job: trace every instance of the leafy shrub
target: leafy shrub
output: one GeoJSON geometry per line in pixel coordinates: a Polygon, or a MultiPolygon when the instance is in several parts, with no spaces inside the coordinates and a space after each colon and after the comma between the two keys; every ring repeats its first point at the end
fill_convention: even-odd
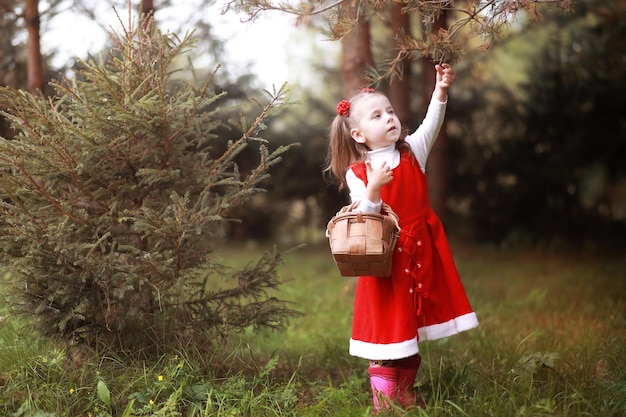
{"type": "Polygon", "coordinates": [[[89,58],[73,80],[52,83],[56,95],[50,99],[9,88],[0,88],[3,113],[18,134],[12,140],[0,137],[0,252],[16,283],[11,299],[22,313],[36,315],[43,334],[60,337],[75,346],[95,346],[100,342],[116,348],[143,348],[189,342],[193,339],[226,335],[250,326],[280,327],[292,313],[284,302],[268,295],[268,291],[279,285],[276,272],[282,258],[278,252],[265,254],[257,263],[240,270],[227,269],[217,255],[222,230],[230,212],[264,189],[259,186],[289,146],[270,151],[265,140],[258,136],[273,113],[286,106],[284,88],[269,94],[267,105],[256,101],[260,113],[252,122],[243,117],[236,127],[243,133],[239,139],[227,141],[217,134],[226,130],[224,95],[209,89],[212,77],[200,87],[174,78],[176,64],[194,42],[190,35],[181,40],[152,28],[150,22],[140,22],[136,27],[126,29],[123,36],[111,35],[114,46],[102,63],[89,58]],[[242,173],[233,159],[252,142],[259,148],[258,165],[242,173]]]}

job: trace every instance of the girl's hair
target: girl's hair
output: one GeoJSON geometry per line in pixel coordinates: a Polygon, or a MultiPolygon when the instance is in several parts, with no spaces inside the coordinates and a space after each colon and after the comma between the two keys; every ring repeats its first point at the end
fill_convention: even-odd
{"type": "MultiPolygon", "coordinates": [[[[369,149],[366,145],[356,142],[352,137],[350,131],[352,127],[356,124],[355,107],[366,95],[377,94],[383,95],[383,93],[370,89],[364,89],[349,100],[347,116],[344,111],[339,111],[332,122],[329,131],[329,143],[324,170],[324,174],[332,174],[339,182],[339,190],[342,190],[346,185],[345,175],[350,166],[358,162],[365,161],[369,149]]],[[[403,131],[401,137],[396,143],[396,149],[410,149],[409,145],[405,142],[406,132],[403,131]]]]}

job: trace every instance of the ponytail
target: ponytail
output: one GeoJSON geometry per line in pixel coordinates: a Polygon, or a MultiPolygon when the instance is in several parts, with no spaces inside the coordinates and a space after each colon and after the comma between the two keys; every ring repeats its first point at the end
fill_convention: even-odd
{"type": "Polygon", "coordinates": [[[346,181],[345,176],[348,169],[353,163],[364,160],[368,149],[362,144],[356,142],[352,137],[350,133],[349,118],[338,113],[331,124],[329,132],[329,145],[326,158],[324,173],[331,174],[339,181],[339,190],[342,190],[346,185],[346,181]]]}

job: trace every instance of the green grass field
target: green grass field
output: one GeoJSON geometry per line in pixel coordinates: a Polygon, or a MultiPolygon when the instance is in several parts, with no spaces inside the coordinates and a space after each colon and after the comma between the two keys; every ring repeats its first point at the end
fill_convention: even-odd
{"type": "MultiPolygon", "coordinates": [[[[372,412],[366,361],[348,356],[354,278],[339,277],[326,246],[301,248],[285,254],[281,274],[284,283],[277,297],[292,301],[302,316],[291,320],[285,333],[253,332],[231,339],[215,357],[201,357],[193,346],[151,364],[104,353],[88,360],[81,368],[67,369],[64,350],[52,343],[38,338],[27,322],[10,314],[0,289],[0,416],[349,416],[369,416],[372,412]]],[[[388,414],[426,416],[569,416],[626,417],[626,257],[607,257],[577,253],[561,254],[538,251],[499,251],[492,248],[453,246],[458,267],[481,324],[479,328],[445,340],[420,344],[424,360],[418,376],[417,388],[428,407],[407,412],[397,409],[388,414]]],[[[239,265],[256,259],[261,251],[230,248],[222,253],[229,263],[239,265]]]]}

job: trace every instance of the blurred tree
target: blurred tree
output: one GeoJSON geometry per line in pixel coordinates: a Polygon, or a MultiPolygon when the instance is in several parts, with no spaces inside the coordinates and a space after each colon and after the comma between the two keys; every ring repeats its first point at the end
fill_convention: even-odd
{"type": "Polygon", "coordinates": [[[38,5],[38,0],[26,0],[25,14],[25,18],[28,34],[27,52],[28,72],[28,88],[31,93],[34,94],[43,92],[44,86],[43,62],[40,45],[40,19],[38,5]]]}
{"type": "Polygon", "coordinates": [[[215,252],[224,241],[222,231],[233,210],[263,190],[260,185],[289,146],[270,151],[260,136],[270,118],[285,105],[283,89],[270,93],[266,104],[254,100],[258,115],[252,121],[245,117],[231,125],[242,133],[219,153],[224,138],[215,135],[223,125],[224,94],[210,90],[211,78],[200,87],[171,78],[176,71],[178,57],[194,45],[189,37],[178,40],[157,30],[143,30],[145,23],[141,21],[134,27],[125,28],[123,37],[113,37],[115,47],[104,62],[86,61],[76,79],[53,83],[55,94],[49,100],[11,88],[0,88],[0,103],[18,135],[14,140],[0,139],[0,250],[2,263],[15,275],[12,301],[17,309],[38,319],[43,334],[58,336],[74,347],[102,345],[124,349],[173,349],[192,340],[209,349],[215,335],[227,336],[250,326],[280,328],[293,313],[282,301],[266,294],[279,284],[277,277],[280,253],[267,253],[257,263],[235,271],[224,266],[215,252]],[[257,165],[243,172],[235,162],[235,157],[251,143],[258,143],[257,165]]]}
{"type": "Polygon", "coordinates": [[[366,20],[364,15],[360,14],[358,8],[354,3],[348,2],[343,2],[339,7],[341,16],[349,16],[347,20],[351,26],[345,27],[338,26],[335,30],[346,31],[341,37],[342,51],[342,60],[341,71],[343,91],[343,97],[352,97],[358,90],[367,85],[368,81],[365,76],[367,68],[373,65],[373,59],[370,44],[370,31],[369,24],[366,20]]]}
{"type": "MultiPolygon", "coordinates": [[[[296,33],[291,45],[296,49],[310,51],[310,60],[293,62],[294,70],[303,76],[301,83],[296,79],[292,86],[291,95],[300,104],[289,108],[268,124],[268,132],[274,144],[289,144],[297,141],[300,145],[290,150],[289,155],[272,173],[272,181],[267,183],[268,192],[254,209],[241,214],[245,218],[256,217],[261,228],[270,229],[265,238],[287,239],[293,242],[318,242],[324,239],[324,230],[326,223],[348,200],[347,194],[338,191],[336,187],[328,185],[321,173],[327,148],[327,133],[329,120],[334,116],[337,98],[342,96],[342,85],[340,73],[341,47],[336,44],[334,49],[325,42],[315,43],[316,28],[309,26],[296,33]],[[297,65],[303,65],[302,72],[297,69],[297,65]]],[[[310,24],[321,24],[318,19],[310,24]]]]}
{"type": "MultiPolygon", "coordinates": [[[[411,87],[411,80],[412,76],[411,69],[411,63],[408,56],[403,56],[397,64],[398,68],[398,76],[389,81],[389,99],[394,104],[394,108],[403,126],[409,127],[414,124],[414,116],[410,110],[412,88],[411,87]]],[[[394,2],[391,6],[391,32],[392,38],[390,44],[397,45],[401,43],[405,37],[411,37],[411,21],[409,13],[404,13],[402,3],[394,2]]],[[[396,46],[393,51],[402,55],[401,50],[396,46]]]]}
{"type": "MultiPolygon", "coordinates": [[[[429,196],[431,205],[435,213],[444,221],[447,214],[448,182],[450,176],[449,169],[449,162],[447,124],[448,117],[444,121],[437,139],[432,148],[425,168],[428,174],[429,196]]],[[[427,57],[423,57],[419,60],[422,68],[421,75],[421,87],[422,97],[420,114],[425,115],[431,98],[436,72],[432,61],[427,57]]],[[[432,23],[424,28],[424,32],[432,36],[437,36],[443,33],[447,33],[447,21],[448,11],[442,9],[441,13],[433,17],[432,23]]]]}
{"type": "Polygon", "coordinates": [[[147,15],[151,15],[153,14],[155,9],[153,0],[141,0],[140,3],[139,10],[140,8],[140,14],[147,15]]]}
{"type": "MultiPolygon", "coordinates": [[[[544,17],[550,24],[517,40],[540,47],[533,55],[526,56],[528,80],[489,88],[487,83],[477,86],[481,94],[467,96],[466,109],[458,113],[459,121],[466,114],[472,120],[465,120],[466,125],[457,129],[468,142],[458,149],[457,170],[455,180],[458,201],[469,202],[477,236],[483,239],[511,244],[517,241],[542,242],[564,241],[572,245],[583,245],[589,242],[604,243],[607,248],[623,242],[626,235],[626,138],[626,63],[623,58],[626,54],[626,31],[624,2],[608,3],[582,0],[578,5],[576,15],[544,17]],[[472,114],[469,106],[488,110],[472,114]],[[491,105],[484,103],[485,96],[490,97],[491,105]]],[[[461,106],[462,97],[455,102],[461,106]]]]}
{"type": "MultiPolygon", "coordinates": [[[[18,17],[15,11],[17,0],[6,0],[0,2],[0,27],[3,27],[0,31],[0,86],[10,85],[22,87],[26,87],[27,83],[26,76],[26,64],[25,59],[20,59],[20,54],[23,50],[14,40],[15,34],[18,30],[18,17]]],[[[8,124],[4,118],[0,116],[0,136],[7,136],[9,131],[8,124]]]]}

